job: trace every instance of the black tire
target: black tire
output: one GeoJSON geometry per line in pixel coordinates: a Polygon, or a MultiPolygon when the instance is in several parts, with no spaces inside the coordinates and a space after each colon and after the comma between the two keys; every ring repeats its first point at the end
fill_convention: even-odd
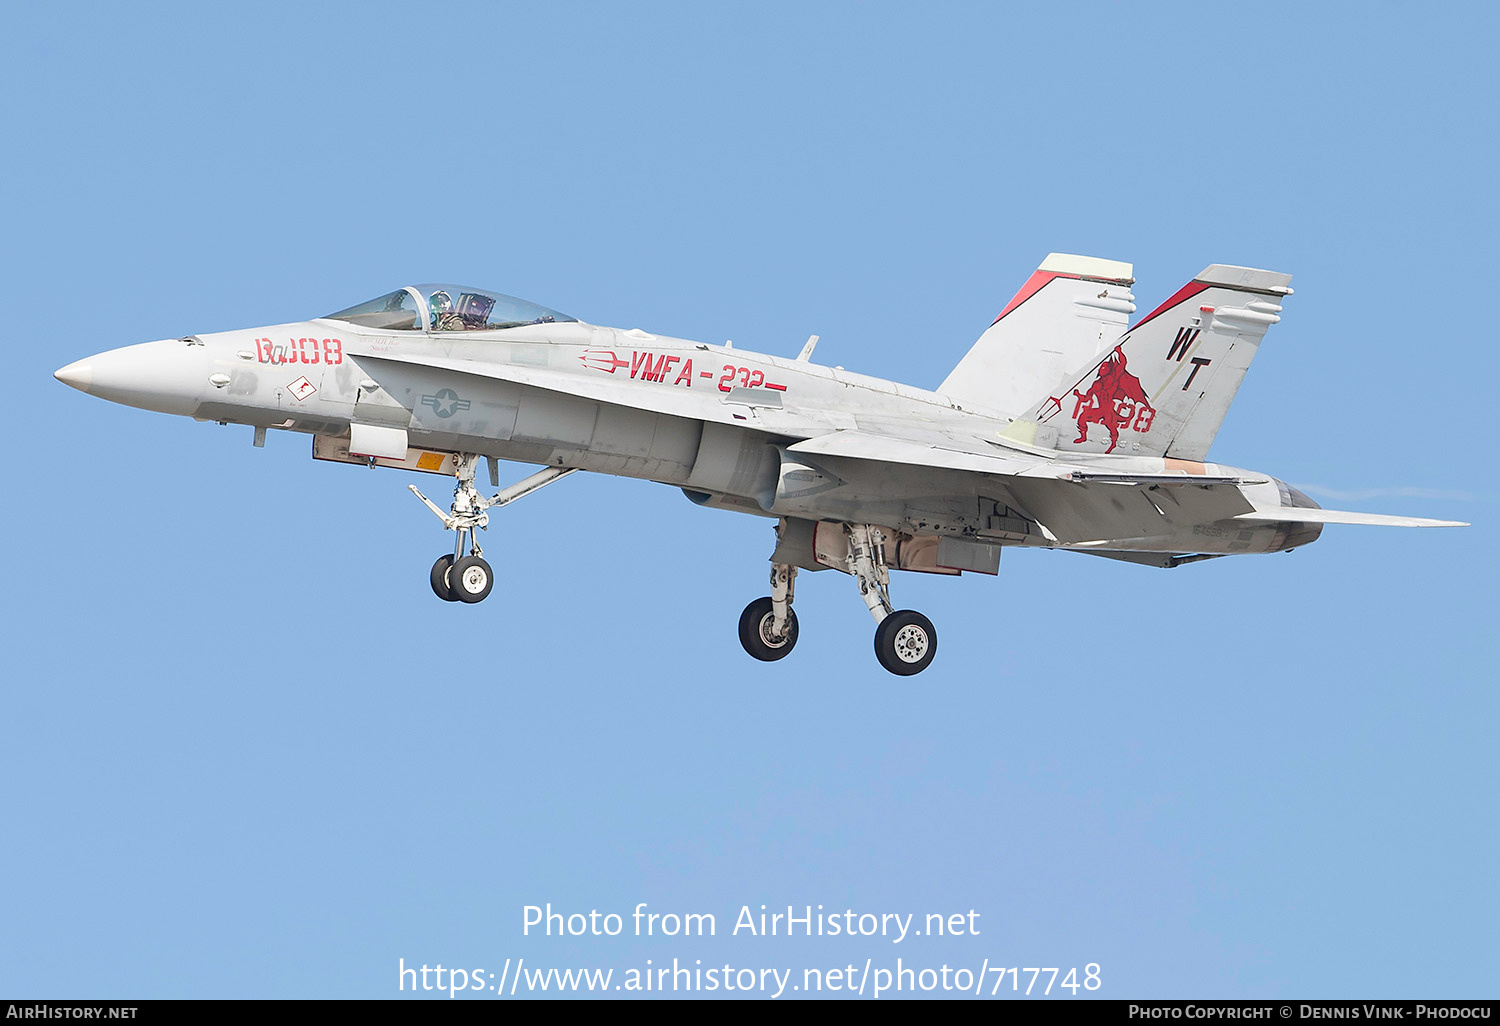
{"type": "Polygon", "coordinates": [[[932,662],[937,650],[937,635],[931,621],[922,614],[911,610],[900,610],[889,614],[877,627],[874,644],[876,654],[881,665],[891,673],[904,676],[913,675],[922,671],[932,662]]]}
{"type": "Polygon", "coordinates": [[[454,556],[449,554],[441,557],[433,564],[430,575],[430,583],[435,594],[441,599],[448,602],[458,602],[458,597],[453,591],[449,584],[449,572],[454,562],[454,556]]]}
{"type": "Polygon", "coordinates": [[[773,643],[766,635],[773,616],[772,599],[768,596],[753,600],[740,615],[738,631],[741,643],[748,654],[759,660],[768,662],[778,660],[790,653],[795,646],[798,634],[798,624],[795,612],[789,608],[786,638],[779,643],[773,643]]]}
{"type": "Polygon", "coordinates": [[[494,580],[493,572],[489,564],[481,557],[471,555],[457,560],[448,575],[449,585],[458,600],[468,603],[478,603],[488,596],[493,586],[494,580]]]}

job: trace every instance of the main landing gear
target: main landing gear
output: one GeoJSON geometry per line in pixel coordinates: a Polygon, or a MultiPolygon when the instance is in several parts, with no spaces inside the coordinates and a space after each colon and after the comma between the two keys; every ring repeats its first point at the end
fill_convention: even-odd
{"type": "MultiPolygon", "coordinates": [[[[877,624],[874,640],[876,659],[891,673],[904,676],[919,673],[930,665],[937,651],[937,634],[930,620],[918,611],[893,609],[889,597],[889,568],[885,551],[886,533],[875,525],[845,524],[843,528],[849,545],[843,569],[854,577],[865,602],[877,624]]],[[[797,567],[773,562],[771,574],[772,595],[750,602],[739,618],[739,636],[743,647],[752,657],[764,661],[778,660],[790,653],[797,639],[797,620],[792,608],[793,588],[797,567]]]]}
{"type": "Polygon", "coordinates": [[[794,583],[797,567],[785,564],[773,564],[771,574],[772,595],[752,601],[742,613],[739,622],[739,635],[742,645],[751,656],[762,661],[773,661],[781,659],[791,652],[796,643],[798,628],[796,616],[791,607],[794,583]]]}
{"type": "MultiPolygon", "coordinates": [[[[493,569],[484,557],[475,532],[488,527],[488,509],[505,505],[574,472],[573,468],[547,468],[485,499],[473,484],[479,456],[472,454],[460,454],[455,472],[457,480],[450,512],[446,514],[413,485],[408,488],[456,535],[455,552],[441,556],[433,565],[430,574],[430,583],[435,594],[444,601],[474,603],[480,602],[490,594],[494,583],[493,569]]],[[[491,463],[491,482],[495,484],[495,466],[491,463]]]]}

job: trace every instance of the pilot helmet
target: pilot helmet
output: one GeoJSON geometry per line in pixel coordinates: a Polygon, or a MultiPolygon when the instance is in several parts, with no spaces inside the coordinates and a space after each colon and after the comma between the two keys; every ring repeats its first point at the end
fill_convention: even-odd
{"type": "Polygon", "coordinates": [[[430,305],[434,314],[439,314],[447,312],[452,309],[452,300],[450,295],[444,290],[438,290],[431,295],[430,300],[430,305]]]}

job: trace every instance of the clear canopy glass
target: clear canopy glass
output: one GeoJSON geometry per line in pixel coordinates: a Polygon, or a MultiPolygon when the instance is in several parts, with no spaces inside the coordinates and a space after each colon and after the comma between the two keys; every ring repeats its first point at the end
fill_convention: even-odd
{"type": "Polygon", "coordinates": [[[414,293],[406,289],[401,289],[383,296],[329,315],[327,317],[361,326],[385,330],[407,331],[420,329],[426,318],[414,293]]]}
{"type": "Polygon", "coordinates": [[[465,286],[440,283],[429,283],[405,288],[326,316],[333,319],[380,330],[405,331],[489,331],[556,322],[576,322],[576,318],[518,298],[465,286]]]}

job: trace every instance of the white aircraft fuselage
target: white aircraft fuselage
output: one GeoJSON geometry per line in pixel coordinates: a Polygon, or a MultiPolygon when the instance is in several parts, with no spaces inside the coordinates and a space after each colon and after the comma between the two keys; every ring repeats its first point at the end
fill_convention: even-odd
{"type": "MultiPolygon", "coordinates": [[[[536,325],[493,332],[381,333],[326,319],[149,342],[106,352],[59,370],[58,378],[92,395],[122,404],[204,420],[342,438],[357,422],[406,430],[410,449],[453,452],[644,479],[680,487],[698,502],[768,516],[871,523],[897,530],[959,535],[984,532],[982,504],[1005,496],[965,468],[901,464],[864,467],[834,454],[800,459],[784,447],[838,430],[917,439],[939,455],[946,439],[956,454],[972,439],[994,439],[994,457],[1031,456],[1027,449],[998,441],[1012,419],[996,410],[968,409],[934,392],[835,368],[717,345],[575,322],[536,325]],[[804,467],[823,474],[815,484],[796,476],[804,467]]],[[[1319,530],[1243,523],[1172,525],[1171,533],[1109,538],[1112,548],[1159,552],[1272,552],[1313,541],[1319,530]]],[[[1183,461],[1119,454],[1063,454],[1069,463],[1124,474],[1162,474],[1183,461]]],[[[1279,506],[1278,480],[1223,465],[1200,464],[1205,475],[1242,477],[1259,483],[1238,485],[1249,498],[1263,492],[1263,505],[1279,506]]],[[[1072,543],[1029,534],[1010,543],[1100,549],[1096,538],[1072,543]]]]}
{"type": "MultiPolygon", "coordinates": [[[[1173,455],[1150,435],[1173,411],[1166,405],[1210,357],[1185,364],[1186,343],[1164,355],[1173,374],[1151,397],[1131,372],[1147,358],[1123,343],[1094,363],[1070,392],[1060,388],[1033,411],[991,409],[974,401],[812,363],[640,331],[592,325],[477,290],[427,286],[406,289],[328,318],[151,342],[108,351],[64,367],[55,376],[81,391],[125,405],[254,428],[257,445],[270,429],[306,433],[317,458],[428,471],[457,477],[454,505],[448,516],[417,493],[459,538],[453,555],[434,565],[432,585],[441,598],[479,601],[493,583],[474,530],[487,526],[487,511],[575,469],[642,479],[680,487],[694,503],[778,519],[771,597],[746,609],[740,639],[757,659],[781,658],[796,640],[790,586],[797,569],[836,568],[854,575],[878,625],[877,653],[892,672],[915,673],[930,662],[937,638],[925,617],[889,606],[886,569],[997,573],[1001,548],[1019,546],[1073,549],[1166,567],[1216,555],[1283,551],[1315,541],[1324,522],[1365,515],[1331,513],[1271,476],[1173,455]],[[472,486],[479,458],[549,467],[512,491],[485,501],[472,486]],[[514,303],[524,323],[492,323],[484,318],[495,303],[514,303]],[[450,288],[475,315],[453,314],[450,288]]],[[[1091,289],[1096,278],[1061,276],[1091,289]]],[[[1430,523],[1375,517],[1361,522],[1430,523]]]]}

